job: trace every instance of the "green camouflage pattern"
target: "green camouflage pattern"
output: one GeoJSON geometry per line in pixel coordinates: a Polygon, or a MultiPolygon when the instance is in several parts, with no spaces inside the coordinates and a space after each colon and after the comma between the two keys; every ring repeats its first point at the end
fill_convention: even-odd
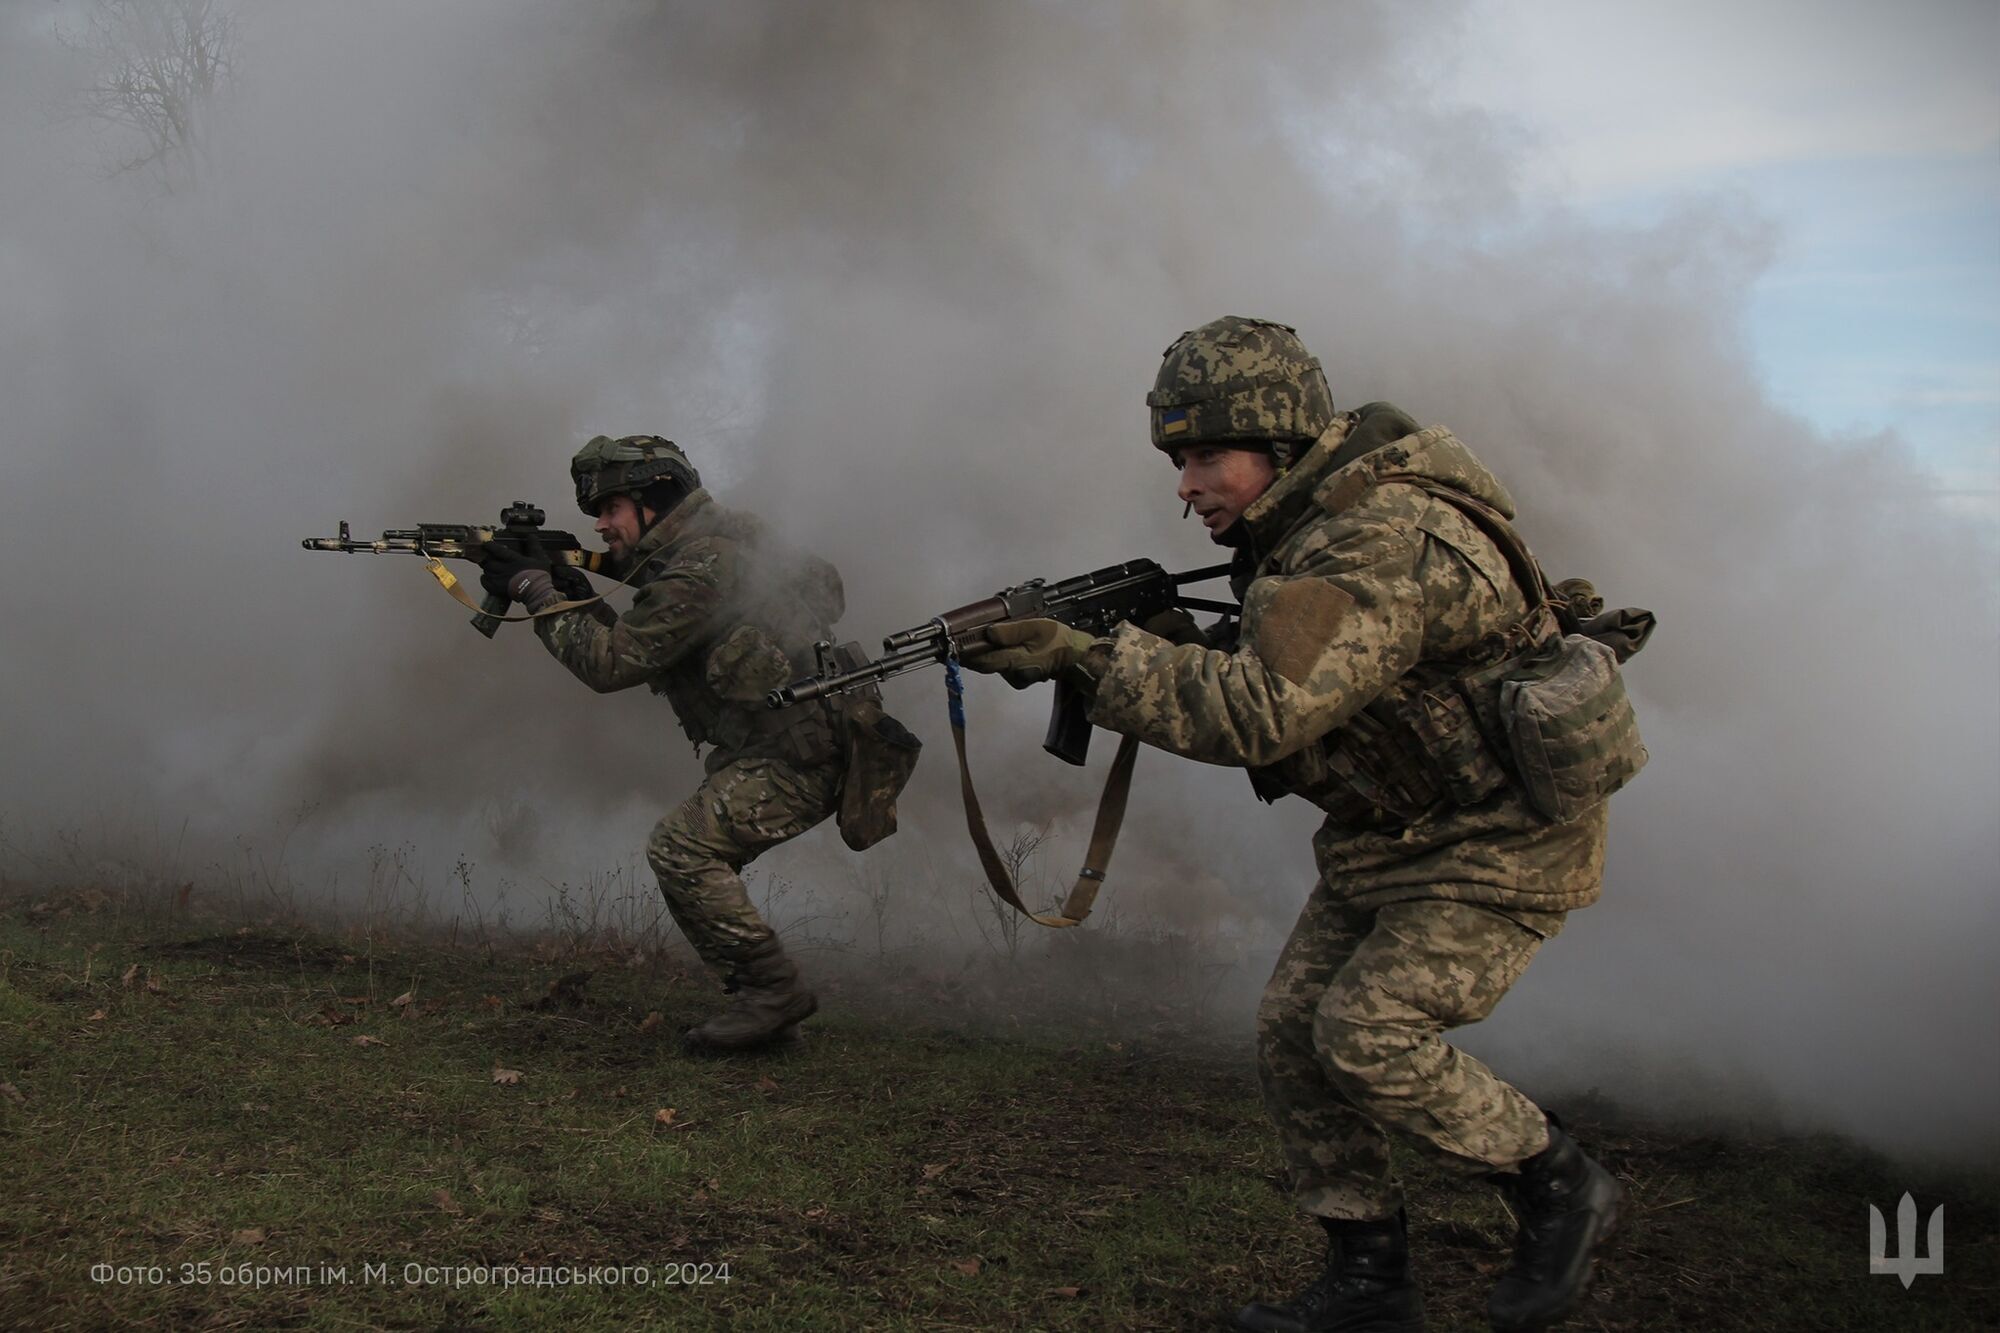
{"type": "Polygon", "coordinates": [[[781,547],[752,516],[726,509],[699,488],[643,535],[632,555],[611,571],[616,578],[641,565],[632,607],[611,624],[581,611],[537,620],[535,629],[551,653],[590,687],[604,693],[643,684],[668,699],[691,742],[715,747],[706,760],[710,772],[744,756],[780,757],[804,765],[838,762],[840,746],[821,706],[809,703],[772,711],[762,703],[765,692],[816,669],[812,644],[827,637],[845,607],[839,576],[825,561],[781,547]]]}
{"type": "Polygon", "coordinates": [[[604,693],[644,684],[667,699],[691,742],[713,747],[705,758],[706,782],[654,828],[646,852],[674,918],[705,963],[725,979],[741,965],[748,951],[773,935],[747,897],[739,872],[756,854],[814,828],[836,810],[847,751],[824,705],[809,703],[774,711],[763,704],[764,693],[816,668],[812,644],[827,637],[845,607],[841,583],[832,565],[776,543],[755,518],[720,506],[698,488],[644,534],[630,557],[606,572],[622,578],[637,568],[631,609],[615,617],[599,605],[537,620],[536,631],[551,654],[593,689],[604,693]]]}
{"type": "Polygon", "coordinates": [[[1321,880],[1310,896],[1264,992],[1257,1019],[1259,1078],[1267,1110],[1278,1130],[1296,1202],[1304,1212],[1329,1218],[1374,1219],[1392,1215],[1404,1203],[1392,1170],[1390,1133],[1454,1174],[1479,1175],[1512,1168],[1547,1145],[1545,1116],[1528,1098],[1441,1037],[1442,1031],[1484,1020],[1531,961],[1542,940],[1562,929],[1563,913],[1507,913],[1468,903],[1439,900],[1401,902],[1373,910],[1355,907],[1321,880]]]}
{"type": "Polygon", "coordinates": [[[671,440],[645,435],[614,438],[600,435],[591,439],[572,457],[570,469],[580,510],[595,518],[605,498],[616,493],[640,491],[663,478],[678,481],[686,492],[700,487],[700,478],[688,457],[671,440]]]}
{"type": "Polygon", "coordinates": [[[1238,316],[1227,316],[1185,333],[1166,352],[1152,392],[1147,395],[1153,444],[1166,452],[1199,444],[1276,444],[1281,464],[1321,436],[1335,416],[1323,371],[1289,326],[1238,316]]]}
{"type": "Polygon", "coordinates": [[[1246,607],[1233,648],[1172,644],[1127,623],[1092,648],[1099,672],[1090,719],[1095,724],[1202,762],[1247,767],[1261,796],[1304,795],[1329,813],[1314,843],[1319,871],[1345,900],[1360,908],[1430,897],[1533,911],[1566,911],[1587,905],[1599,896],[1606,816],[1602,804],[1564,824],[1550,824],[1528,804],[1522,787],[1482,764],[1473,730],[1455,734],[1463,753],[1427,758],[1423,729],[1468,721],[1430,715],[1424,697],[1525,616],[1528,604],[1499,548],[1452,503],[1425,492],[1423,484],[1446,485],[1512,517],[1515,505],[1503,487],[1448,430],[1433,426],[1355,456],[1338,457],[1358,417],[1343,413],[1243,516],[1237,592],[1246,607]],[[1463,806],[1448,795],[1452,784],[1483,798],[1463,806]]]}
{"type": "Polygon", "coordinates": [[[713,771],[689,799],[656,825],[646,845],[646,856],[659,881],[670,912],[702,960],[725,981],[740,971],[760,946],[775,936],[749,899],[740,871],[761,852],[803,834],[831,815],[839,803],[841,767],[832,763],[799,767],[776,758],[737,759],[713,771]]]}

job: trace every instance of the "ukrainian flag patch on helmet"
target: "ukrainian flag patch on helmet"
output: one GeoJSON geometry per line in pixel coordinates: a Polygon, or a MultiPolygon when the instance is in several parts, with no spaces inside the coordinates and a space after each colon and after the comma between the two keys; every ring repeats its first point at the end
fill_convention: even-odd
{"type": "Polygon", "coordinates": [[[1163,436],[1171,436],[1185,431],[1189,428],[1188,411],[1184,408],[1161,412],[1160,421],[1160,431],[1163,436]]]}

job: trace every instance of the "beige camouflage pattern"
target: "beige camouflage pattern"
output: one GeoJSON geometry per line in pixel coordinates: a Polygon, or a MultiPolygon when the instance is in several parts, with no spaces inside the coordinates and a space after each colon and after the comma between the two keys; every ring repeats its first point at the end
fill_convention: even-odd
{"type": "Polygon", "coordinates": [[[1235,648],[1174,645],[1127,623],[1091,651],[1099,674],[1090,721],[1202,762],[1245,766],[1261,795],[1301,794],[1329,812],[1314,842],[1319,872],[1343,899],[1362,908],[1433,897],[1535,911],[1568,911],[1594,902],[1601,883],[1605,821],[1602,805],[1567,824],[1550,824],[1529,807],[1519,786],[1469,752],[1448,765],[1426,761],[1418,737],[1425,695],[1466,657],[1520,622],[1527,604],[1500,550],[1454,504],[1427,493],[1419,483],[1441,484],[1470,495],[1512,518],[1514,505],[1503,487],[1448,430],[1430,427],[1349,459],[1341,448],[1357,418],[1346,413],[1245,513],[1239,589],[1245,608],[1235,648]],[[1450,785],[1486,795],[1462,806],[1445,793],[1450,785]]]}
{"type": "Polygon", "coordinates": [[[591,688],[605,693],[643,684],[667,698],[690,741],[712,747],[705,760],[707,779],[691,798],[655,827],[646,851],[674,917],[705,962],[725,977],[738,967],[748,949],[773,935],[744,892],[740,871],[754,856],[819,824],[838,806],[846,749],[818,703],[771,711],[762,702],[765,692],[814,669],[813,642],[828,637],[844,606],[839,577],[829,564],[775,543],[756,520],[715,503],[705,490],[697,489],[645,533],[631,557],[611,572],[621,578],[638,565],[633,606],[616,618],[600,605],[538,620],[535,629],[550,652],[591,688]]]}
{"type": "Polygon", "coordinates": [[[1322,370],[1289,326],[1238,316],[1226,316],[1183,334],[1167,351],[1148,401],[1154,446],[1169,451],[1197,443],[1256,442],[1273,444],[1282,462],[1319,437],[1334,419],[1333,405],[1322,370]]]}
{"type": "Polygon", "coordinates": [[[1500,549],[1455,504],[1425,488],[1445,486],[1513,517],[1512,497],[1446,429],[1424,429],[1383,403],[1340,416],[1241,518],[1236,587],[1245,609],[1232,645],[1173,644],[1127,624],[1089,650],[1098,672],[1091,721],[1203,762],[1246,766],[1261,797],[1302,794],[1328,812],[1313,842],[1320,879],[1281,955],[1259,1011],[1260,1079],[1304,1210],[1324,1216],[1367,1220],[1391,1215],[1402,1203],[1389,1166],[1391,1132],[1459,1171],[1510,1168],[1547,1144],[1546,1120],[1527,1098],[1442,1039],[1445,1030],[1484,1019],[1571,910],[1596,900],[1601,883],[1607,814],[1603,803],[1563,825],[1540,819],[1479,737],[1475,720],[1444,684],[1475,663],[1496,660],[1529,606],[1500,549]]]}
{"type": "Polygon", "coordinates": [[[748,954],[774,934],[750,901],[740,871],[761,852],[804,833],[828,817],[839,804],[841,767],[827,764],[799,768],[776,758],[738,759],[712,772],[690,798],[655,826],[645,850],[672,915],[701,958],[724,979],[741,967],[748,954]]]}
{"type": "Polygon", "coordinates": [[[1530,963],[1542,939],[1561,930],[1563,913],[1505,913],[1473,904],[1436,900],[1402,901],[1377,910],[1357,909],[1321,882],[1312,893],[1277,963],[1258,1012],[1258,1067],[1266,1107],[1278,1130],[1299,1207],[1316,1216],[1361,1220],[1389,1216],[1404,1204],[1391,1168],[1391,1131],[1447,1170],[1472,1176],[1511,1168],[1547,1145],[1546,1118],[1534,1104],[1479,1062],[1441,1039],[1442,1030],[1483,1020],[1530,963]]]}

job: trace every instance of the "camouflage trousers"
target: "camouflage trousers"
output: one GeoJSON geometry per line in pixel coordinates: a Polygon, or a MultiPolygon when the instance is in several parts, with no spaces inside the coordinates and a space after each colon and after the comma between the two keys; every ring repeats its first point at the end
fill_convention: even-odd
{"type": "Polygon", "coordinates": [[[1546,1118],[1528,1098],[1442,1038],[1443,1031],[1484,1019],[1529,964],[1543,938],[1561,929],[1562,913],[1519,913],[1432,898],[1361,910],[1337,900],[1323,880],[1316,886],[1282,951],[1258,1012],[1259,1075],[1267,1110],[1278,1128],[1297,1203],[1309,1214],[1338,1219],[1375,1219],[1392,1214],[1403,1202],[1391,1168],[1390,1134],[1396,1134],[1452,1171],[1475,1175],[1511,1167],[1547,1146],[1546,1118]]]}
{"type": "Polygon", "coordinates": [[[774,934],[752,904],[739,872],[763,851],[803,834],[832,814],[838,803],[842,766],[833,762],[801,768],[773,758],[744,758],[713,771],[690,798],[656,825],[646,846],[647,859],[656,874],[670,912],[703,961],[726,980],[750,951],[774,934]]]}

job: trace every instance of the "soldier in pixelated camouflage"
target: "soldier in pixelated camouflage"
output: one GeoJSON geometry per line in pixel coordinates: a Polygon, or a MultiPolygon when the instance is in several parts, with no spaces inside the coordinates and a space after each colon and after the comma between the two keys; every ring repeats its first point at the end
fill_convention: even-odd
{"type": "Polygon", "coordinates": [[[1336,412],[1321,368],[1288,326],[1229,316],[1182,335],[1168,351],[1149,401],[1153,442],[1180,469],[1179,495],[1232,556],[1241,620],[1162,636],[1129,624],[1100,639],[1048,620],[1002,624],[965,649],[965,665],[1020,680],[1061,676],[1094,693],[1091,722],[1196,760],[1244,767],[1264,800],[1300,794],[1328,814],[1313,843],[1320,876],[1278,961],[1258,1012],[1259,1077],[1285,1152],[1297,1205],[1323,1225],[1330,1242],[1325,1270],[1291,1301],[1246,1305],[1235,1322],[1246,1330],[1420,1329],[1423,1305],[1408,1264],[1404,1202],[1390,1164],[1393,1137],[1456,1171],[1493,1179],[1521,1222],[1514,1259],[1490,1298],[1496,1328],[1542,1328],[1576,1303],[1619,1210],[1620,1186],[1524,1094],[1442,1038],[1446,1030],[1484,1019],[1570,912],[1597,899],[1604,861],[1607,793],[1644,762],[1623,697],[1590,713],[1581,750],[1581,800],[1547,813],[1488,724],[1503,713],[1498,693],[1528,639],[1542,645],[1544,581],[1523,546],[1510,558],[1512,497],[1460,441],[1382,402],[1336,412]]]}
{"type": "MultiPolygon", "coordinates": [[[[692,946],[734,997],[723,1011],[684,1033],[691,1050],[742,1051],[790,1034],[817,1006],[779,940],[749,900],[739,871],[760,853],[806,832],[836,812],[847,758],[836,704],[767,709],[764,694],[815,667],[812,644],[828,637],[845,604],[839,576],[829,563],[780,545],[757,519],[714,502],[681,449],[659,437],[592,439],[571,461],[578,501],[611,551],[606,574],[631,581],[635,602],[621,617],[601,602],[535,620],[536,631],[549,652],[592,689],[603,693],[643,684],[668,699],[689,739],[707,751],[704,783],[656,825],[645,849],[670,911],[692,946]]],[[[487,561],[482,583],[536,613],[592,594],[586,579],[574,568],[501,553],[487,561]]]]}

